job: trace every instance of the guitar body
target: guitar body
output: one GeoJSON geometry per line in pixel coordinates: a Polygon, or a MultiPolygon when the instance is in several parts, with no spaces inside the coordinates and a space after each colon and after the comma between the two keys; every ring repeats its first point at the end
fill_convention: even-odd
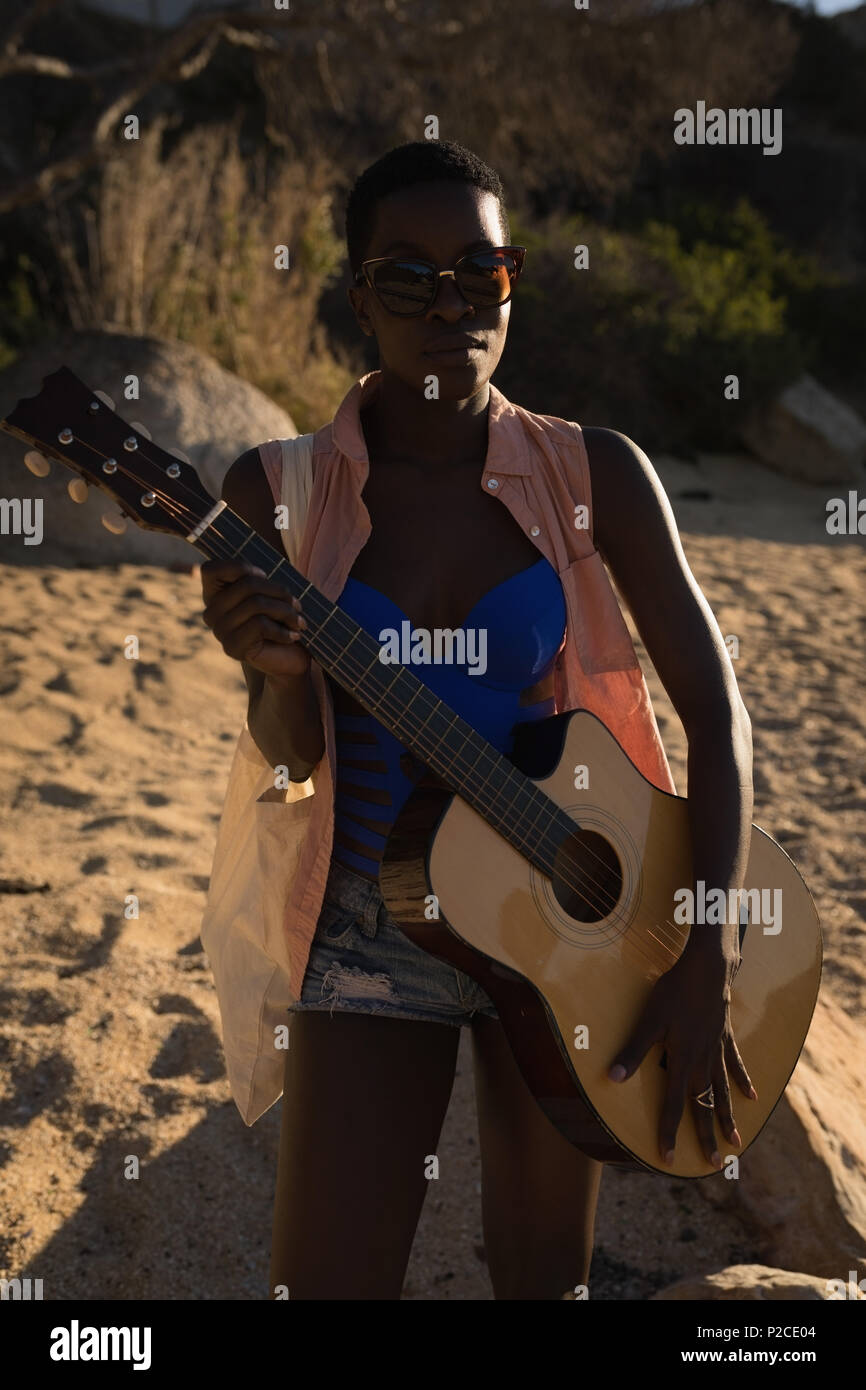
{"type": "MultiPolygon", "coordinates": [[[[713,1173],[686,1115],[678,1133],[674,1163],[662,1166],[656,1135],[666,1082],[663,1049],[655,1045],[627,1082],[611,1083],[605,1074],[636,1023],[653,984],[678,959],[691,928],[674,923],[675,893],[692,885],[687,801],[654,788],[638,771],[602,722],[586,711],[575,711],[517,729],[513,762],[553,801],[614,848],[621,872],[620,894],[605,915],[581,921],[562,906],[551,878],[540,872],[476,811],[445,786],[418,784],[394,823],[380,870],[380,887],[390,916],[415,944],[473,977],[492,998],[524,1079],[553,1125],[589,1156],[627,1168],[693,1178],[713,1173]],[[438,900],[439,921],[425,918],[425,898],[432,893],[438,900]],[[589,788],[575,789],[575,768],[588,767],[589,788]]],[[[741,963],[732,990],[731,1017],[736,1042],[759,1097],[750,1101],[734,1087],[734,1110],[744,1152],[762,1129],[783,1092],[802,1048],[815,1006],[821,971],[821,929],[811,897],[792,861],[769,836],[755,826],[743,889],[781,890],[781,930],[753,921],[741,926],[741,963]]]]}

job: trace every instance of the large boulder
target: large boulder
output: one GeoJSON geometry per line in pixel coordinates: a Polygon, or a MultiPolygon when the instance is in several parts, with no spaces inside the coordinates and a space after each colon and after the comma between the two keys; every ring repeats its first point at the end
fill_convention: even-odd
{"type": "Polygon", "coordinates": [[[856,484],[866,482],[866,424],[854,410],[829,392],[812,376],[805,374],[782,392],[769,408],[752,415],[741,430],[744,441],[766,464],[790,477],[817,484],[845,482],[856,484]]]}
{"type": "MultiPolygon", "coordinates": [[[[862,1028],[826,993],[820,996],[804,1049],[785,1092],[765,1128],[741,1160],[738,1179],[725,1182],[701,1182],[698,1189],[711,1203],[733,1203],[752,1230],[762,1236],[767,1262],[793,1270],[806,1270],[823,1278],[848,1280],[854,1271],[858,1281],[866,1276],[866,1041],[862,1028]]],[[[749,1103],[734,1096],[734,1111],[749,1103]]]]}
{"type": "MultiPolygon", "coordinates": [[[[188,456],[208,491],[218,498],[226,469],[241,452],[271,438],[291,438],[298,434],[288,414],[254,386],[222,368],[210,356],[187,344],[109,331],[66,334],[30,350],[0,374],[0,419],[10,412],[20,398],[38,394],[44,377],[65,364],[91,388],[107,392],[123,420],[145,424],[155,443],[166,449],[179,449],[188,456]],[[138,377],[140,399],[126,400],[123,383],[131,373],[138,377]]],[[[47,477],[36,477],[23,466],[26,445],[0,430],[0,497],[43,499],[44,539],[40,545],[25,545],[21,536],[0,536],[2,559],[17,563],[193,563],[197,558],[191,546],[179,538],[141,529],[130,520],[123,535],[111,534],[101,522],[103,513],[117,511],[109,497],[93,488],[83,506],[71,500],[66,488],[75,475],[55,460],[47,477]]]]}
{"type": "Polygon", "coordinates": [[[845,1279],[842,1287],[830,1284],[828,1280],[817,1276],[754,1264],[730,1266],[710,1274],[684,1279],[652,1295],[650,1301],[699,1301],[708,1300],[765,1301],[862,1299],[866,1297],[855,1282],[845,1279]]]}

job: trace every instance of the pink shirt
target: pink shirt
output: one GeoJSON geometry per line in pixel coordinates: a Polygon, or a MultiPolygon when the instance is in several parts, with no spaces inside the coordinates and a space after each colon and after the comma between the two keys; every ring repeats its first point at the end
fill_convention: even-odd
{"type": "MultiPolygon", "coordinates": [[[[601,557],[593,545],[589,467],[580,425],[532,412],[512,403],[491,383],[488,419],[488,452],[477,486],[504,504],[523,531],[555,569],[562,584],[567,613],[566,639],[554,666],[554,694],[557,714],[582,707],[599,716],[646,779],[667,792],[676,791],[636,652],[601,557]]],[[[307,523],[296,566],[330,601],[337,601],[351,569],[373,528],[361,494],[368,476],[369,464],[359,411],[379,385],[380,371],[363,376],[348,392],[333,420],[314,434],[313,483],[307,523]]],[[[335,785],[335,733],[333,701],[320,665],[313,659],[310,670],[325,733],[325,752],[312,777],[315,785],[307,828],[286,902],[284,922],[292,994],[299,995],[324,894],[332,851],[335,785]]],[[[282,453],[279,440],[259,445],[259,454],[277,504],[280,500],[282,453]]]]}

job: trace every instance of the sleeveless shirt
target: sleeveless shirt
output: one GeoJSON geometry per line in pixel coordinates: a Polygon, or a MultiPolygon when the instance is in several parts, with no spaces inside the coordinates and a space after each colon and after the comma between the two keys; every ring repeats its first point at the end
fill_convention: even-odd
{"type": "MultiPolygon", "coordinates": [[[[276,792],[273,772],[244,725],[229,776],[239,798],[254,794],[255,816],[221,821],[212,880],[220,880],[214,911],[206,910],[200,934],[212,969],[220,1009],[226,1063],[232,1094],[245,1124],[252,1125],[282,1094],[284,1053],[276,1043],[305,973],[334,847],[337,753],[337,734],[332,694],[322,669],[314,659],[309,670],[325,733],[324,756],[306,781],[276,792]],[[260,878],[270,884],[268,894],[232,893],[232,861],[245,853],[252,835],[257,845],[260,878]]],[[[580,424],[527,411],[489,384],[488,448],[477,485],[502,502],[556,574],[566,611],[566,637],[553,661],[554,714],[583,707],[601,719],[646,780],[670,794],[675,788],[635,649],[605,566],[593,540],[589,465],[580,424]]],[[[359,412],[379,385],[380,371],[372,371],[352,385],[333,419],[313,435],[313,483],[305,531],[294,566],[329,599],[336,601],[372,528],[362,494],[370,468],[359,412]]],[[[278,439],[259,445],[260,459],[276,500],[281,498],[282,445],[278,439]]]]}

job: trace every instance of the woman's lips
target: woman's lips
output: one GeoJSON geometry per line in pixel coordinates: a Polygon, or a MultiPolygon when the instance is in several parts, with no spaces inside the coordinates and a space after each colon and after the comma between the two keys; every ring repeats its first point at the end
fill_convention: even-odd
{"type": "Polygon", "coordinates": [[[424,354],[446,363],[468,363],[473,355],[483,351],[482,345],[475,343],[470,343],[448,348],[444,347],[427,349],[424,354]]]}

